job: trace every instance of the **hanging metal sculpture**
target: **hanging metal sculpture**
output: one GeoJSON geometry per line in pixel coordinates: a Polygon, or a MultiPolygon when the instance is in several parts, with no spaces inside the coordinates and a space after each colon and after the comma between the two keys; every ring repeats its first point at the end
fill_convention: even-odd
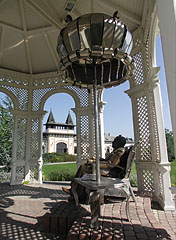
{"type": "Polygon", "coordinates": [[[81,16],[74,20],[69,16],[67,16],[67,26],[62,29],[58,38],[57,51],[60,58],[59,69],[59,73],[62,79],[72,83],[73,85],[85,88],[93,88],[94,92],[94,109],[95,131],[96,153],[96,178],[98,182],[100,182],[99,157],[98,116],[97,87],[104,87],[106,88],[116,86],[127,80],[131,76],[134,69],[134,61],[129,55],[133,45],[132,36],[125,25],[118,19],[118,12],[115,12],[113,17],[100,13],[94,13],[81,16]]]}
{"type": "Polygon", "coordinates": [[[58,40],[57,50],[60,58],[59,70],[62,75],[62,77],[74,84],[79,86],[86,87],[89,85],[93,85],[94,77],[94,65],[96,62],[96,71],[97,85],[107,87],[118,85],[128,79],[134,68],[134,64],[133,60],[129,55],[133,45],[132,36],[125,25],[118,19],[116,11],[113,17],[100,13],[86,14],[72,21],[70,17],[70,19],[67,26],[61,30],[58,40]]]}

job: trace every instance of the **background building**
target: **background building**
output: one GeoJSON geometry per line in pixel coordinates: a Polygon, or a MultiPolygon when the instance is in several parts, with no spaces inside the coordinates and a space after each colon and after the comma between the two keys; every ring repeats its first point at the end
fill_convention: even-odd
{"type": "MultiPolygon", "coordinates": [[[[76,141],[75,126],[73,123],[70,113],[69,112],[65,123],[57,123],[54,118],[52,111],[50,111],[47,121],[44,125],[47,127],[43,133],[43,153],[49,153],[53,152],[64,153],[72,154],[72,155],[77,153],[77,146],[76,141]]],[[[104,138],[104,147],[105,153],[107,152],[111,152],[113,151],[112,144],[113,141],[116,136],[111,136],[110,133],[105,133],[104,138]]],[[[126,147],[130,146],[134,144],[134,142],[132,138],[126,138],[127,144],[126,142],[126,147]]]]}
{"type": "MultiPolygon", "coordinates": [[[[112,142],[113,142],[116,136],[111,136],[109,132],[108,134],[106,133],[105,132],[104,141],[105,153],[110,152],[114,151],[113,150],[112,146],[112,142]]],[[[126,138],[126,143],[125,147],[129,147],[133,145],[134,145],[134,140],[131,138],[126,138]]]]}
{"type": "Polygon", "coordinates": [[[74,125],[70,114],[69,112],[65,123],[56,123],[52,112],[51,110],[49,116],[45,125],[46,127],[45,131],[43,133],[43,152],[45,153],[49,153],[54,152],[63,153],[74,154],[74,139],[76,135],[74,132],[74,125]]]}

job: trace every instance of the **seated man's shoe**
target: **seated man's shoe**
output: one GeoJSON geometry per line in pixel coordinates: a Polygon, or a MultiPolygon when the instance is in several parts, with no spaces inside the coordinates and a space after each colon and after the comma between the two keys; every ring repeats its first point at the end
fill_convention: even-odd
{"type": "Polygon", "coordinates": [[[70,189],[66,188],[67,187],[62,187],[62,189],[65,193],[69,193],[70,195],[70,189]]]}

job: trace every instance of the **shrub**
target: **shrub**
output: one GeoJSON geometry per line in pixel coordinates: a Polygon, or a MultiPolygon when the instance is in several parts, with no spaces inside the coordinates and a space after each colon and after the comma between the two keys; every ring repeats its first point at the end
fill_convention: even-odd
{"type": "Polygon", "coordinates": [[[75,162],[77,158],[78,157],[74,155],[70,155],[66,153],[44,153],[43,156],[43,162],[46,163],[50,163],[65,162],[75,162]]]}
{"type": "Polygon", "coordinates": [[[132,187],[137,187],[137,175],[135,174],[131,174],[130,177],[130,182],[132,187]]]}
{"type": "Polygon", "coordinates": [[[175,175],[171,175],[171,186],[176,186],[176,176],[175,175]]]}
{"type": "Polygon", "coordinates": [[[52,171],[46,178],[45,180],[52,181],[72,181],[72,180],[74,177],[75,173],[74,173],[67,169],[64,170],[60,172],[56,171],[52,171]]]}
{"type": "Polygon", "coordinates": [[[9,172],[5,172],[1,171],[0,174],[0,183],[9,182],[10,182],[11,177],[11,173],[9,172]]]}
{"type": "Polygon", "coordinates": [[[174,141],[173,132],[167,129],[165,129],[166,140],[167,146],[168,157],[169,161],[173,161],[175,158],[174,145],[174,141]]]}

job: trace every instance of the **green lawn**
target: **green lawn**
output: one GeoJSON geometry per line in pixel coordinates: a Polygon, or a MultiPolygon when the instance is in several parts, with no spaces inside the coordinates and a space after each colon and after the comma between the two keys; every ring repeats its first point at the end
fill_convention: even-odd
{"type": "Polygon", "coordinates": [[[170,171],[171,177],[171,184],[172,186],[176,186],[176,160],[175,160],[171,162],[171,173],[170,171]]]}
{"type": "MultiPolygon", "coordinates": [[[[70,171],[74,172],[75,174],[77,167],[76,163],[70,163],[68,164],[60,164],[44,165],[43,168],[43,173],[46,177],[51,171],[61,171],[67,169],[70,171]]],[[[136,171],[135,162],[132,167],[132,171],[131,172],[132,174],[136,174],[136,171]]]]}
{"type": "Polygon", "coordinates": [[[68,164],[56,164],[48,165],[44,165],[42,169],[43,174],[45,177],[45,179],[49,177],[48,176],[51,172],[55,171],[53,172],[63,172],[63,170],[65,171],[69,170],[67,171],[74,173],[72,174],[76,173],[77,166],[76,163],[70,163],[68,164]]]}
{"type": "MultiPolygon", "coordinates": [[[[73,174],[73,176],[76,172],[77,167],[76,163],[71,163],[69,164],[61,164],[45,165],[43,167],[43,174],[45,179],[47,179],[49,174],[52,172],[56,172],[60,173],[64,171],[65,172],[69,172],[73,174]]],[[[171,182],[173,186],[176,185],[176,161],[172,161],[171,164],[171,182]]],[[[132,175],[136,175],[136,170],[135,163],[133,163],[131,174],[132,175]]]]}
{"type": "Polygon", "coordinates": [[[176,177],[176,160],[175,160],[171,162],[171,175],[175,175],[176,177]]]}
{"type": "Polygon", "coordinates": [[[135,162],[133,162],[131,172],[132,175],[135,175],[136,173],[136,167],[135,162]]]}

